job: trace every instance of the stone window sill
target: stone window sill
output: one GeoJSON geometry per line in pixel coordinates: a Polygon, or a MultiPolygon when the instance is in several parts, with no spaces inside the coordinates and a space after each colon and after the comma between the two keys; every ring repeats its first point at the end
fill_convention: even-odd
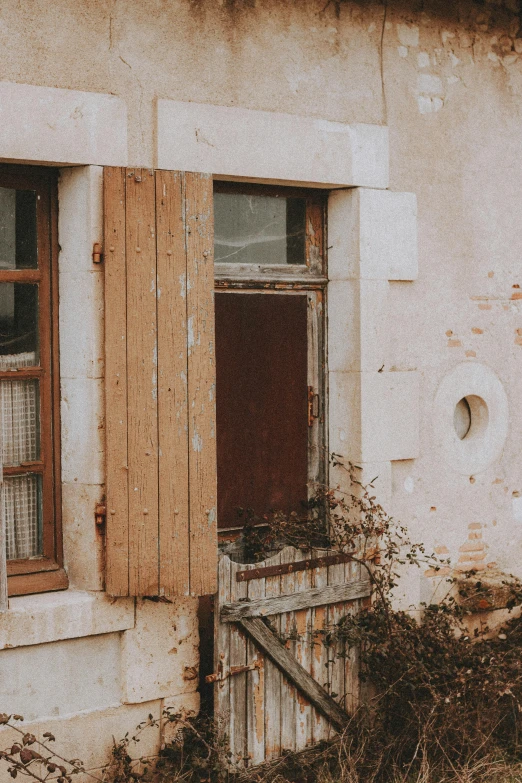
{"type": "Polygon", "coordinates": [[[74,590],[60,592],[21,596],[9,598],[9,610],[0,615],[0,649],[42,644],[62,640],[116,632],[131,629],[135,624],[134,600],[130,598],[111,599],[102,592],[89,592],[74,590]]]}

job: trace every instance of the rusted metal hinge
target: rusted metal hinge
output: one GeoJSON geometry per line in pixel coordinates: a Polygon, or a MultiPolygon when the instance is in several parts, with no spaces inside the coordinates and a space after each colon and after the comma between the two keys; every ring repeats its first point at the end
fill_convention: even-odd
{"type": "Polygon", "coordinates": [[[92,259],[94,264],[98,264],[103,261],[103,257],[102,246],[100,243],[96,242],[93,246],[92,259]]]}
{"type": "Polygon", "coordinates": [[[312,428],[314,419],[319,418],[319,396],[316,392],[315,394],[312,386],[308,386],[308,426],[312,428]]]}
{"type": "Polygon", "coordinates": [[[208,683],[217,682],[223,682],[230,677],[245,672],[252,671],[261,669],[263,666],[263,659],[256,659],[255,661],[249,664],[237,666],[231,666],[228,672],[224,671],[223,663],[221,660],[218,665],[218,672],[206,676],[204,680],[208,683]]]}
{"type": "Polygon", "coordinates": [[[95,507],[95,522],[96,526],[100,532],[104,532],[105,528],[106,520],[106,507],[105,503],[97,503],[95,507]]]}

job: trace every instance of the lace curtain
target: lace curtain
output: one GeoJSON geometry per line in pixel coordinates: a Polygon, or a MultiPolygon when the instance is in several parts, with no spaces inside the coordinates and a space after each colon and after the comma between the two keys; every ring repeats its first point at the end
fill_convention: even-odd
{"type": "MultiPolygon", "coordinates": [[[[2,379],[0,383],[0,425],[2,456],[3,466],[11,466],[38,459],[39,424],[38,419],[38,381],[2,379]]],[[[40,529],[39,476],[32,474],[22,476],[5,476],[1,493],[2,512],[5,518],[7,559],[26,558],[40,554],[40,529]]],[[[0,356],[0,371],[36,365],[34,352],[27,352],[18,354],[0,356]]]]}

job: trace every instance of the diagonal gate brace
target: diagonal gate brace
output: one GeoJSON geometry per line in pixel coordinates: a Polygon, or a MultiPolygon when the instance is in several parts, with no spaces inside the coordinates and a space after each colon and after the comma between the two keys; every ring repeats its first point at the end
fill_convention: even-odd
{"type": "Polygon", "coordinates": [[[336,730],[341,731],[346,727],[349,717],[346,713],[327,692],[299,663],[270,630],[261,618],[241,618],[236,622],[239,626],[282,672],[308,700],[332,725],[336,730]]]}

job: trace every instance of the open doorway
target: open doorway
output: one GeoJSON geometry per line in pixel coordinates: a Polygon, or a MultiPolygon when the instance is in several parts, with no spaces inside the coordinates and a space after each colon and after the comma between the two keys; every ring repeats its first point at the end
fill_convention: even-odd
{"type": "MultiPolygon", "coordinates": [[[[306,501],[325,477],[324,408],[325,389],[324,310],[326,280],[324,261],[325,232],[324,228],[325,198],[322,192],[229,183],[215,183],[215,284],[216,423],[218,495],[218,524],[221,547],[234,546],[246,518],[238,511],[251,509],[258,518],[272,511],[305,513],[306,501]]],[[[201,692],[206,707],[210,708],[212,688],[204,684],[205,676],[213,671],[212,601],[203,598],[200,605],[201,692]]]]}

